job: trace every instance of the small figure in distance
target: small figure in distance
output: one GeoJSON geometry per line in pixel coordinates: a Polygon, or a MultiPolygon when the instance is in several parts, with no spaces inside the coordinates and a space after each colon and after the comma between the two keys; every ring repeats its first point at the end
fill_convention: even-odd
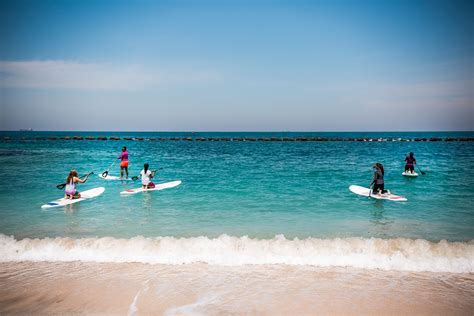
{"type": "Polygon", "coordinates": [[[406,163],[405,168],[405,173],[407,174],[409,170],[412,173],[410,174],[414,174],[415,170],[416,160],[413,152],[410,152],[409,155],[407,155],[405,159],[406,163]]]}
{"type": "Polygon", "coordinates": [[[84,180],[80,179],[76,170],[72,169],[69,174],[66,180],[65,194],[64,198],[67,199],[71,200],[73,199],[77,199],[81,197],[81,194],[76,189],[76,183],[84,183],[88,180],[89,175],[86,176],[84,180]]]}
{"type": "Polygon", "coordinates": [[[390,193],[389,191],[384,189],[384,168],[382,164],[380,163],[375,163],[373,166],[373,173],[374,171],[373,180],[371,184],[372,185],[373,183],[373,194],[381,194],[390,193]]]}
{"type": "Polygon", "coordinates": [[[140,173],[142,181],[142,189],[150,189],[155,187],[155,185],[151,180],[155,175],[156,174],[156,170],[153,171],[153,172],[149,170],[149,165],[150,164],[146,163],[144,164],[144,168],[140,173]]]}
{"type": "Polygon", "coordinates": [[[128,172],[128,163],[129,165],[128,158],[128,153],[126,147],[122,147],[122,152],[117,158],[117,159],[121,159],[120,168],[120,174],[121,174],[120,178],[122,179],[123,177],[123,171],[125,168],[126,174],[126,175],[127,180],[129,175],[128,172]]]}

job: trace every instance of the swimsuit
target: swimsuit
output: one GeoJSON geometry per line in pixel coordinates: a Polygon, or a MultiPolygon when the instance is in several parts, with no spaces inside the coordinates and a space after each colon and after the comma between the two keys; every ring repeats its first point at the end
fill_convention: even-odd
{"type": "Polygon", "coordinates": [[[75,184],[72,179],[70,183],[66,185],[65,192],[65,194],[70,195],[72,196],[76,194],[75,184]]]}

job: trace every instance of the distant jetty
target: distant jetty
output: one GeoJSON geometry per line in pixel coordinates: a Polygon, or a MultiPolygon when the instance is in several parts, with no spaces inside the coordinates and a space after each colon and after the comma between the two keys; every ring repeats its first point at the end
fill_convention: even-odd
{"type": "Polygon", "coordinates": [[[26,131],[30,132],[34,130],[31,128],[27,129],[19,129],[19,131],[26,131]]]}

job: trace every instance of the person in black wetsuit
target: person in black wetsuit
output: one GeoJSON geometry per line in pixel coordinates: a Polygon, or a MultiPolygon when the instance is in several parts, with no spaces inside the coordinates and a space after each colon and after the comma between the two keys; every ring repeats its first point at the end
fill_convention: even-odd
{"type": "Polygon", "coordinates": [[[387,190],[384,189],[384,169],[382,164],[380,163],[375,163],[373,166],[374,175],[373,178],[371,185],[373,184],[373,194],[383,193],[387,193],[387,190]]]}
{"type": "Polygon", "coordinates": [[[414,172],[414,168],[416,164],[416,160],[413,152],[410,152],[409,155],[407,155],[405,159],[406,163],[405,168],[405,173],[407,173],[410,171],[412,175],[415,171],[414,172]]]}

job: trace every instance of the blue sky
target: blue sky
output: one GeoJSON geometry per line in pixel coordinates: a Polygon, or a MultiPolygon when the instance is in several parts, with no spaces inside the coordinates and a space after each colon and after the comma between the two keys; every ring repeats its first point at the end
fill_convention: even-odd
{"type": "Polygon", "coordinates": [[[337,1],[0,1],[0,129],[71,130],[221,131],[354,131],[401,130],[474,130],[474,5],[467,1],[337,1]]]}

